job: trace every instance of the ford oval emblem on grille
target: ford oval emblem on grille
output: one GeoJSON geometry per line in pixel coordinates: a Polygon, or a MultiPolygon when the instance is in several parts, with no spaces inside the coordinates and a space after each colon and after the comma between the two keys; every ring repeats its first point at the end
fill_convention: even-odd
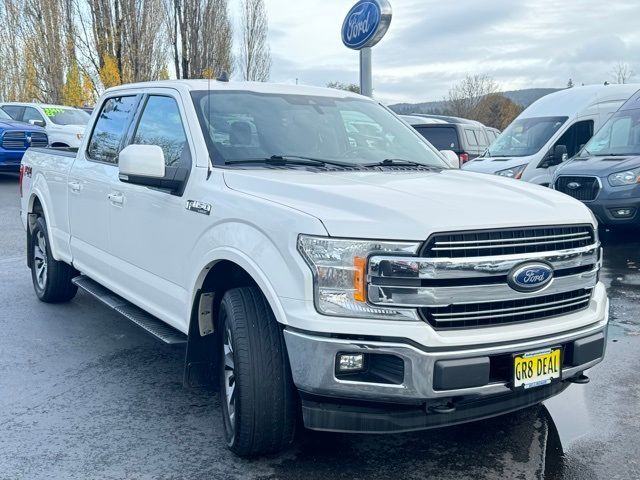
{"type": "Polygon", "coordinates": [[[553,269],[548,265],[544,263],[531,262],[515,266],[507,276],[508,283],[514,290],[522,292],[533,292],[541,289],[551,281],[553,277],[553,269]]]}
{"type": "Polygon", "coordinates": [[[571,182],[567,184],[567,188],[571,189],[572,190],[576,190],[580,188],[581,188],[582,185],[580,183],[576,182],[571,182]]]}

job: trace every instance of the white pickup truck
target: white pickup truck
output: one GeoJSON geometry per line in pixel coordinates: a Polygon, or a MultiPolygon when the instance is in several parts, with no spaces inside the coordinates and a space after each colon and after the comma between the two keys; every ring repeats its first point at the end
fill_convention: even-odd
{"type": "Polygon", "coordinates": [[[185,385],[218,379],[225,436],[231,450],[243,456],[282,450],[292,441],[298,418],[308,429],[374,433],[417,430],[487,418],[539,403],[572,384],[589,381],[584,371],[603,360],[609,307],[604,286],[598,281],[601,254],[595,218],[581,202],[541,186],[447,168],[444,157],[395,115],[375,101],[351,93],[319,88],[190,80],[126,85],[108,90],[99,101],[78,152],[29,148],[21,167],[22,219],[27,230],[28,262],[37,296],[46,303],[72,300],[79,286],[166,342],[186,342],[185,385]]]}

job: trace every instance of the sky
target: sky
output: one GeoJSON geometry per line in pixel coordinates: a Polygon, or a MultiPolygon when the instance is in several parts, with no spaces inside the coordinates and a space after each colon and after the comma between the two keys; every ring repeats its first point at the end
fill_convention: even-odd
{"type": "MultiPolygon", "coordinates": [[[[611,81],[613,67],[620,61],[628,63],[636,73],[632,80],[640,82],[640,0],[389,0],[394,12],[388,33],[373,50],[373,77],[374,97],[387,103],[442,100],[450,88],[467,74],[486,73],[495,79],[503,90],[537,87],[565,87],[570,77],[576,85],[611,81]]],[[[358,83],[358,52],[346,48],[341,42],[340,29],[345,15],[356,0],[265,0],[269,21],[269,41],[273,60],[271,81],[325,86],[330,81],[358,83]]]]}

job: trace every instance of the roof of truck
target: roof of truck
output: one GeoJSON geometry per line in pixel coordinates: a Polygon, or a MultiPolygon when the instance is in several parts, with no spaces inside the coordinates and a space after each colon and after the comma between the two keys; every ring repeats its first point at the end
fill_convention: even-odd
{"type": "Polygon", "coordinates": [[[587,109],[593,105],[609,102],[624,102],[636,92],[640,89],[640,84],[614,84],[612,85],[595,85],[581,86],[569,88],[552,93],[542,97],[528,107],[520,116],[520,118],[542,117],[549,116],[571,116],[587,109]]]}
{"type": "Polygon", "coordinates": [[[335,89],[302,85],[282,84],[258,82],[230,81],[226,82],[213,79],[212,80],[202,79],[192,79],[188,80],[171,80],[143,82],[122,85],[108,89],[107,92],[129,89],[168,88],[173,88],[177,90],[200,91],[204,90],[221,91],[243,91],[259,93],[286,94],[311,95],[344,98],[352,97],[357,98],[367,98],[355,93],[344,90],[335,89]]]}

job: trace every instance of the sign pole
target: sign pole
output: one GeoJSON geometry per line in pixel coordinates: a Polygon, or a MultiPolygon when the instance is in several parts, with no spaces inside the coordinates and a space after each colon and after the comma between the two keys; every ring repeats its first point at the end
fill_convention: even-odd
{"type": "Polygon", "coordinates": [[[361,49],[360,50],[360,93],[365,96],[372,97],[372,51],[371,47],[366,47],[361,49]]]}
{"type": "Polygon", "coordinates": [[[365,96],[373,97],[372,78],[372,49],[382,38],[388,30],[392,16],[391,6],[388,0],[358,0],[356,4],[350,9],[343,22],[341,33],[342,40],[345,46],[354,50],[359,50],[360,70],[360,93],[365,96]]]}

